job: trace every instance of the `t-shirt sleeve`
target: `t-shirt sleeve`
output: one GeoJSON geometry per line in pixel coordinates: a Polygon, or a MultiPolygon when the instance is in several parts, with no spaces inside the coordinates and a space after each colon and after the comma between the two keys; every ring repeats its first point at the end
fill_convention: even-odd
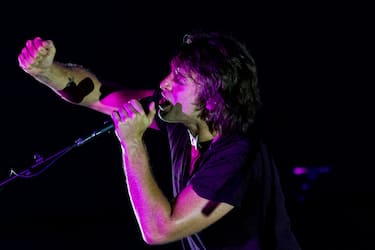
{"type": "Polygon", "coordinates": [[[193,176],[190,181],[196,193],[202,197],[217,202],[225,202],[234,206],[240,207],[242,199],[246,192],[249,182],[253,166],[250,163],[251,154],[250,150],[250,146],[248,142],[244,140],[233,143],[230,143],[211,152],[202,160],[197,171],[193,176]]]}

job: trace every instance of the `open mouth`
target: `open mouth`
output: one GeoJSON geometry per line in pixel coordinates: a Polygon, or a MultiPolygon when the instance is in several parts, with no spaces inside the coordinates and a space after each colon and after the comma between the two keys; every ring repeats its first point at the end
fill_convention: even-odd
{"type": "Polygon", "coordinates": [[[168,100],[163,97],[159,100],[159,106],[158,104],[160,111],[164,112],[168,112],[172,107],[172,105],[168,100]]]}

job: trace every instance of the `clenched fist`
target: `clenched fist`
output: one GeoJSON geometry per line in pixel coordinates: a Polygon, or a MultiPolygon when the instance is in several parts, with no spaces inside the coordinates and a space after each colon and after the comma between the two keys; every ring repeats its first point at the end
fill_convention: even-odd
{"type": "Polygon", "coordinates": [[[53,62],[55,56],[56,50],[54,45],[51,40],[43,40],[39,37],[37,37],[32,40],[27,40],[26,45],[18,56],[19,66],[26,72],[32,75],[37,75],[45,71],[49,70],[53,62]]]}

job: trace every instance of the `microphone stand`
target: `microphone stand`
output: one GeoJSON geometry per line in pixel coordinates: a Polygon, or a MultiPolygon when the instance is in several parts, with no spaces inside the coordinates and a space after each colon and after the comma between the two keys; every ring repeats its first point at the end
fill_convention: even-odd
{"type": "Polygon", "coordinates": [[[0,182],[0,188],[14,180],[18,178],[30,178],[38,175],[43,172],[60,158],[75,148],[83,145],[100,135],[110,131],[114,126],[112,122],[111,124],[104,127],[104,128],[93,131],[90,135],[84,138],[79,138],[71,145],[62,149],[48,157],[44,159],[42,156],[36,154],[35,156],[36,160],[35,164],[17,173],[11,168],[10,176],[5,180],[0,182]],[[43,164],[48,163],[43,169],[36,173],[33,173],[37,168],[43,164]]]}

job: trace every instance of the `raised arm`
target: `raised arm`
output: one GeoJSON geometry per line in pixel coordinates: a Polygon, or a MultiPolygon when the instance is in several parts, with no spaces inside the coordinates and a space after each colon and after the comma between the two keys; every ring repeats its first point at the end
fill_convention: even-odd
{"type": "Polygon", "coordinates": [[[132,99],[139,99],[146,96],[151,96],[154,90],[140,90],[120,89],[100,81],[93,73],[81,66],[73,64],[66,64],[55,61],[56,49],[52,40],[42,40],[39,36],[32,40],[28,40],[18,57],[20,67],[27,73],[43,84],[50,88],[63,99],[71,103],[87,107],[105,114],[110,115],[113,110],[117,110],[122,104],[132,99]]]}

